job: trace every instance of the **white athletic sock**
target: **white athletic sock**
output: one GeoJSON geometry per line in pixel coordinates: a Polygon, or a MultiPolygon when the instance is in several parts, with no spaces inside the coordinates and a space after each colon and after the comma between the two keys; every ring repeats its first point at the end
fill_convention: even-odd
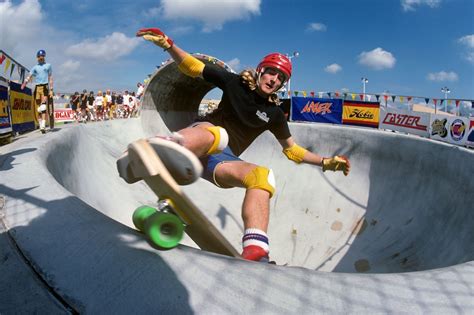
{"type": "Polygon", "coordinates": [[[242,240],[242,245],[244,249],[246,246],[253,245],[258,246],[262,248],[268,253],[269,251],[269,243],[267,234],[263,231],[258,229],[250,228],[251,229],[246,229],[242,240]]]}

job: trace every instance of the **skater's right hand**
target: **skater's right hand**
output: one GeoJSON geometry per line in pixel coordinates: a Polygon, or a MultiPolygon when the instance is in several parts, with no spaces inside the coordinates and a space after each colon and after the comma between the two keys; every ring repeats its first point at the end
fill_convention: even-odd
{"type": "Polygon", "coordinates": [[[337,171],[342,171],[346,177],[349,174],[350,170],[350,163],[347,157],[343,156],[335,156],[331,158],[323,158],[323,163],[322,168],[324,173],[326,170],[337,171]]]}
{"type": "Polygon", "coordinates": [[[136,34],[137,37],[142,37],[146,40],[153,42],[156,45],[166,50],[170,49],[173,45],[175,43],[159,29],[157,28],[144,28],[139,30],[136,34]]]}

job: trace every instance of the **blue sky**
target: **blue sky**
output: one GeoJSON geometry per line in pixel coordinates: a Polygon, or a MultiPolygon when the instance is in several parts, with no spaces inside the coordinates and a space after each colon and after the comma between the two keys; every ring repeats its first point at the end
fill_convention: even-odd
{"type": "Polygon", "coordinates": [[[295,0],[209,0],[113,1],[109,2],[89,0],[79,2],[62,0],[26,1],[5,1],[0,4],[0,48],[28,67],[34,66],[36,50],[44,48],[47,52],[47,59],[53,66],[57,90],[68,92],[85,89],[94,90],[110,88],[115,90],[134,89],[137,82],[142,80],[169,56],[157,47],[133,36],[137,29],[143,27],[160,27],[181,47],[188,51],[206,53],[229,63],[236,71],[255,66],[265,54],[276,51],[284,53],[299,52],[299,57],[293,59],[292,90],[362,92],[361,76],[368,78],[367,93],[381,93],[388,90],[392,94],[443,98],[441,88],[447,86],[451,91],[449,98],[474,99],[474,0],[315,0],[311,1],[295,0]]]}

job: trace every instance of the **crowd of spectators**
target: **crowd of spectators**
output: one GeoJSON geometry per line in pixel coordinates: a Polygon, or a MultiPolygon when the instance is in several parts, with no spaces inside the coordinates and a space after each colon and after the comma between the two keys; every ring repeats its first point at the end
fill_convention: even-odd
{"type": "Polygon", "coordinates": [[[82,93],[76,92],[70,96],[69,105],[74,114],[74,119],[79,122],[95,121],[110,120],[115,119],[136,117],[140,107],[140,101],[143,95],[144,88],[143,84],[139,83],[137,85],[137,92],[133,92],[129,93],[129,91],[120,92],[112,91],[108,89],[104,91],[99,90],[96,95],[93,91],[82,90],[82,93]]]}

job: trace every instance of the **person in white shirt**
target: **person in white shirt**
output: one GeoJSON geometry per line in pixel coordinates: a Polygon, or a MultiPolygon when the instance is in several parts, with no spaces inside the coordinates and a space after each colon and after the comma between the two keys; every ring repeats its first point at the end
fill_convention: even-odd
{"type": "Polygon", "coordinates": [[[99,90],[96,97],[94,103],[95,108],[96,106],[97,116],[97,121],[103,120],[104,102],[104,97],[102,91],[99,90]]]}
{"type": "Polygon", "coordinates": [[[124,118],[127,118],[129,115],[131,110],[130,107],[130,95],[128,91],[125,91],[123,97],[124,114],[124,118]]]}

